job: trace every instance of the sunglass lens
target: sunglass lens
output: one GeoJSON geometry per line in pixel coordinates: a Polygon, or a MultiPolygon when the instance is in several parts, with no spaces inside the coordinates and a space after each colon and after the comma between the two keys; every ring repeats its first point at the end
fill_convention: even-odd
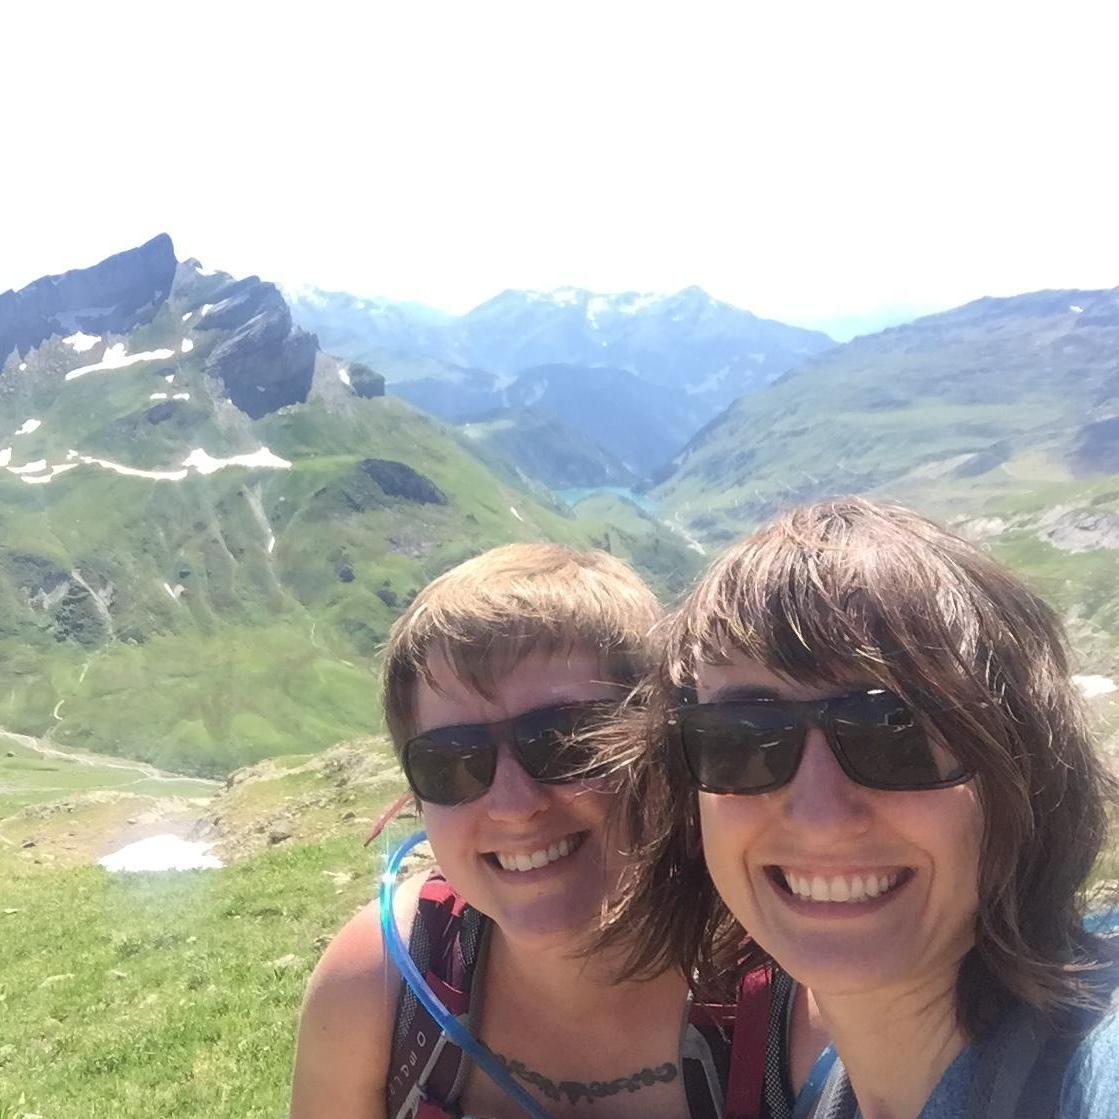
{"type": "Polygon", "coordinates": [[[709,704],[681,714],[681,737],[687,764],[694,779],[706,791],[730,793],[760,793],[779,787],[789,781],[796,768],[804,733],[784,712],[770,708],[764,704],[735,703],[731,704],[709,704]]]}
{"type": "Polygon", "coordinates": [[[854,776],[866,784],[877,788],[916,789],[945,785],[963,779],[966,771],[946,747],[930,738],[909,707],[890,691],[876,690],[848,698],[833,710],[833,724],[840,749],[854,776]]]}
{"type": "Polygon", "coordinates": [[[410,739],[405,748],[405,771],[414,792],[423,800],[442,805],[461,804],[481,796],[492,784],[495,772],[496,750],[490,742],[456,739],[453,734],[454,728],[447,728],[444,732],[436,731],[410,739]]]}
{"type": "Polygon", "coordinates": [[[588,704],[544,709],[527,713],[516,720],[514,726],[518,753],[522,765],[531,776],[542,782],[559,783],[595,776],[597,752],[593,732],[595,725],[604,717],[606,705],[588,704]]]}

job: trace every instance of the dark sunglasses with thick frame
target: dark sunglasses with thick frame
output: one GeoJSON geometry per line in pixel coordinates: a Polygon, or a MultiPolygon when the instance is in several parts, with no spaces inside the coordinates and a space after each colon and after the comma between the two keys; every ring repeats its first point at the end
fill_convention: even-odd
{"type": "Polygon", "coordinates": [[[930,737],[910,708],[896,694],[876,687],[825,700],[793,701],[765,697],[709,703],[694,702],[694,692],[688,691],[669,717],[669,728],[694,783],[704,792],[750,796],[777,790],[793,780],[801,760],[809,727],[820,728],[838,765],[852,781],[872,789],[894,791],[923,791],[950,787],[969,781],[973,775],[944,745],[930,737]]]}
{"type": "Polygon", "coordinates": [[[618,708],[616,701],[600,700],[564,704],[531,710],[505,720],[434,728],[407,739],[401,750],[401,763],[410,788],[421,801],[447,806],[457,806],[480,798],[492,785],[496,773],[499,744],[507,741],[517,762],[532,779],[547,784],[563,784],[602,775],[595,763],[597,753],[587,733],[618,708]]]}

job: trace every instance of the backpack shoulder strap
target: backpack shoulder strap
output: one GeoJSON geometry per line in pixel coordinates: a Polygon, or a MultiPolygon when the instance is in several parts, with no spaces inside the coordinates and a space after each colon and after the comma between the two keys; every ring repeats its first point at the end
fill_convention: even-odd
{"type": "Polygon", "coordinates": [[[767,1039],[769,1033],[772,972],[768,966],[749,971],[743,978],[737,1000],[725,1114],[727,1119],[761,1119],[763,1109],[767,1039]]]}
{"type": "Polygon", "coordinates": [[[1013,1012],[999,1024],[984,1043],[971,1087],[968,1115],[970,1119],[1016,1119],[1027,1082],[1042,1051],[1044,1040],[1035,1018],[1023,1010],[1013,1012]]]}
{"type": "Polygon", "coordinates": [[[1053,1119],[1057,1116],[1066,1072],[1075,1050],[1106,1012],[1103,1008],[1079,1013],[1072,1029],[1066,1033],[1054,1033],[1035,1014],[1023,1008],[1012,1012],[996,1030],[984,1047],[972,1088],[968,1119],[1053,1119]]]}
{"type": "MultiPolygon", "coordinates": [[[[463,901],[439,874],[432,874],[422,887],[409,941],[409,952],[431,989],[456,1017],[468,1013],[487,920],[463,901]]],[[[449,1044],[433,1017],[406,984],[402,984],[398,1002],[386,1092],[387,1112],[391,1119],[415,1116],[428,1100],[449,1114],[454,1108],[443,1108],[444,1101],[452,1100],[461,1086],[465,1063],[461,1050],[449,1044]]]]}
{"type": "Polygon", "coordinates": [[[691,1000],[680,1046],[680,1061],[689,1119],[723,1119],[730,1063],[735,1013],[735,1005],[691,1000]]]}

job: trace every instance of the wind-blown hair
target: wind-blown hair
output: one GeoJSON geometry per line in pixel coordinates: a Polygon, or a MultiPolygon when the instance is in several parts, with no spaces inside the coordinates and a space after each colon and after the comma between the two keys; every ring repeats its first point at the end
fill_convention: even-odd
{"type": "Polygon", "coordinates": [[[795,681],[838,684],[872,683],[894,691],[973,772],[984,818],[975,945],[963,963],[958,990],[959,1020],[974,1037],[1011,1001],[1029,1004],[1058,1022],[1067,1012],[1090,1002],[1098,965],[1111,957],[1107,943],[1084,932],[1085,884],[1106,841],[1116,785],[1093,744],[1070,669],[1062,627],[1056,613],[1012,574],[960,537],[903,508],[852,498],[792,509],[718,559],[678,610],[662,626],[662,658],[642,687],[632,712],[609,732],[623,782],[621,809],[631,835],[639,836],[631,875],[603,930],[602,945],[629,945],[628,975],[639,977],[672,965],[697,978],[702,990],[727,990],[734,976],[770,957],[740,929],[716,894],[703,864],[696,793],[667,730],[672,710],[695,683],[698,664],[723,664],[737,652],[795,681]]]}
{"type": "Polygon", "coordinates": [[[392,627],[385,652],[383,670],[384,708],[390,734],[397,749],[416,731],[414,715],[416,688],[421,680],[434,687],[431,665],[433,656],[444,659],[456,677],[475,693],[491,698],[501,677],[532,653],[553,654],[584,650],[596,656],[605,680],[631,687],[649,668],[648,634],[661,613],[656,599],[637,574],[615,557],[603,551],[580,551],[557,543],[529,543],[500,546],[462,563],[429,583],[392,627]]]}

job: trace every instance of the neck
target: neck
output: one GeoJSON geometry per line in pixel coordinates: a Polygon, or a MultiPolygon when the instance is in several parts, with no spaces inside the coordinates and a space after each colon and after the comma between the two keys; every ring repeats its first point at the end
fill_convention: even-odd
{"type": "Polygon", "coordinates": [[[956,976],[954,972],[927,980],[921,984],[884,993],[841,995],[816,994],[816,1001],[824,1023],[842,1060],[864,1119],[916,1119],[937,1083],[956,1056],[966,1047],[967,1040],[956,1018],[956,976]]]}
{"type": "MultiPolygon", "coordinates": [[[[502,987],[510,986],[567,1014],[576,1015],[590,1013],[600,1017],[616,1004],[623,1007],[630,1006],[632,983],[616,981],[621,962],[616,953],[595,953],[592,957],[581,953],[582,941],[578,938],[557,938],[554,943],[522,943],[508,937],[495,925],[492,932],[488,975],[499,976],[502,987]]],[[[687,984],[682,975],[667,972],[650,982],[659,988],[670,985],[679,987],[681,1002],[686,996],[687,984]]]]}

